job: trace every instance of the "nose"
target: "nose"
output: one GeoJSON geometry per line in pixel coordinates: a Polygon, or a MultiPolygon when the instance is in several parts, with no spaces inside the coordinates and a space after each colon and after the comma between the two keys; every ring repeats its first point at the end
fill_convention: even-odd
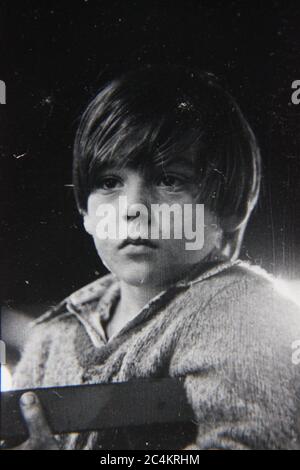
{"type": "Polygon", "coordinates": [[[135,177],[134,181],[130,181],[126,190],[126,194],[125,194],[127,201],[127,206],[124,214],[124,218],[128,221],[132,220],[138,217],[147,216],[149,222],[149,218],[151,205],[150,198],[151,200],[150,191],[146,182],[144,178],[140,177],[135,177]]]}

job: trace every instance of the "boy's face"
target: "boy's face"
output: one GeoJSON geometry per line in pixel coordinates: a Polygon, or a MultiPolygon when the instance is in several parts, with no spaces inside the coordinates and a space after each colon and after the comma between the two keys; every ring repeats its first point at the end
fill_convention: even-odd
{"type": "Polygon", "coordinates": [[[87,211],[84,217],[85,228],[93,237],[98,254],[106,266],[121,280],[132,285],[158,286],[162,289],[187,273],[192,266],[200,262],[218,245],[221,233],[216,217],[205,206],[201,206],[201,210],[196,211],[196,205],[202,204],[197,197],[199,190],[195,181],[195,170],[187,157],[183,160],[171,163],[161,168],[140,168],[126,167],[121,169],[111,168],[102,172],[98,180],[97,188],[89,195],[87,211]],[[199,236],[193,240],[191,236],[196,229],[199,236]],[[158,206],[153,205],[159,205],[162,216],[156,211],[158,206]],[[173,217],[169,210],[172,206],[174,211],[173,217]],[[103,208],[109,208],[108,212],[103,212],[103,208]],[[200,235],[203,231],[204,243],[200,235]],[[204,228],[201,215],[204,215],[204,228]],[[109,226],[111,230],[102,229],[109,226]]]}

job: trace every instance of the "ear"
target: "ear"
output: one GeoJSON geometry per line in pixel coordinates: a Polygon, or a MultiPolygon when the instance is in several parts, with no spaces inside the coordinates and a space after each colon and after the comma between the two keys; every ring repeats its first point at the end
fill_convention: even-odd
{"type": "Polygon", "coordinates": [[[217,230],[216,235],[216,239],[215,248],[218,250],[220,250],[222,246],[222,242],[224,234],[223,230],[221,227],[217,230]]]}
{"type": "Polygon", "coordinates": [[[91,218],[86,212],[83,216],[83,221],[84,227],[87,233],[90,233],[88,234],[93,235],[93,231],[92,229],[93,227],[91,218]]]}

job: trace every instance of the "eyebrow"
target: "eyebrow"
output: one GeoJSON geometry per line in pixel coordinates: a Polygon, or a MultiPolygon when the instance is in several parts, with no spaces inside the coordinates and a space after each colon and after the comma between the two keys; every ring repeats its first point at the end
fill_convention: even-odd
{"type": "MultiPolygon", "coordinates": [[[[184,171],[188,171],[194,174],[195,170],[195,166],[190,160],[183,158],[179,158],[181,159],[174,160],[167,163],[156,166],[149,165],[148,170],[153,171],[166,171],[171,169],[175,171],[177,170],[184,171]]],[[[98,176],[102,176],[111,172],[117,171],[121,171],[131,166],[131,164],[119,167],[118,165],[105,165],[101,170],[98,176]]],[[[132,165],[134,169],[136,165],[132,165]]]]}
{"type": "Polygon", "coordinates": [[[169,168],[171,167],[175,169],[185,169],[193,171],[195,170],[195,168],[192,162],[188,161],[189,160],[181,159],[183,160],[175,161],[171,162],[167,164],[164,168],[169,168]]]}

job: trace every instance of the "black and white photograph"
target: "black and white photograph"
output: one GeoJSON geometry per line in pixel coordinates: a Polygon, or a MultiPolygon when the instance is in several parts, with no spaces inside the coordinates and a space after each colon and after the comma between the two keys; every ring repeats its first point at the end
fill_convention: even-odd
{"type": "Polygon", "coordinates": [[[187,0],[183,1],[91,0],[0,0],[0,291],[1,295],[0,344],[1,389],[0,450],[97,450],[99,464],[200,464],[200,450],[300,450],[300,4],[295,1],[187,0]]]}

